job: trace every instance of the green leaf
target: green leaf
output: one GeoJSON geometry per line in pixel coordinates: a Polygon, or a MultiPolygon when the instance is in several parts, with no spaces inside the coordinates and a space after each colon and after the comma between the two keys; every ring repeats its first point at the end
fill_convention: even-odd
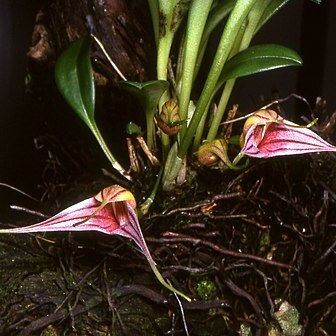
{"type": "Polygon", "coordinates": [[[227,1],[219,2],[211,11],[208,17],[202,38],[201,43],[201,47],[203,47],[206,43],[210,36],[210,35],[219,24],[229,15],[235,4],[236,0],[229,0],[227,1]]]}
{"type": "Polygon", "coordinates": [[[146,119],[147,133],[147,144],[150,150],[154,149],[155,143],[155,139],[154,116],[160,99],[164,92],[168,89],[169,85],[168,81],[162,80],[157,80],[153,81],[148,81],[143,83],[131,81],[125,81],[120,83],[122,87],[123,87],[136,97],[137,97],[141,104],[145,112],[146,119]]]}
{"type": "Polygon", "coordinates": [[[158,0],[147,0],[151,15],[154,33],[155,38],[156,46],[158,45],[159,35],[159,22],[160,18],[159,11],[159,5],[157,1],[158,0]]]}
{"type": "MultiPolygon", "coordinates": [[[[212,5],[213,0],[194,0],[190,6],[186,30],[185,34],[182,69],[181,73],[181,77],[179,101],[179,111],[181,119],[186,119],[188,110],[193,83],[194,74],[196,61],[205,24],[212,5]]],[[[182,137],[185,132],[186,126],[181,129],[182,137]]]]}
{"type": "Polygon", "coordinates": [[[66,101],[83,121],[91,128],[94,123],[95,101],[95,92],[94,79],[90,59],[91,36],[86,36],[72,43],[61,55],[58,59],[55,66],[55,78],[58,89],[66,101]]]}
{"type": "Polygon", "coordinates": [[[55,80],[58,88],[63,97],[76,113],[84,122],[89,128],[95,137],[106,156],[117,171],[130,180],[130,178],[111,152],[104,140],[94,120],[95,106],[95,91],[94,78],[90,58],[91,36],[86,36],[72,43],[61,55],[58,59],[55,66],[55,80]]]}
{"type": "Polygon", "coordinates": [[[219,2],[210,12],[205,26],[200,44],[199,52],[197,58],[194,74],[194,79],[195,79],[199,71],[206,49],[211,33],[216,29],[220,23],[223,23],[230,13],[236,2],[236,0],[229,0],[224,2],[219,2]]]}
{"type": "Polygon", "coordinates": [[[217,88],[223,84],[226,80],[245,76],[265,71],[273,70],[274,69],[289,66],[297,66],[302,65],[302,58],[293,50],[283,46],[271,44],[259,45],[248,48],[240,52],[230,59],[225,65],[220,76],[217,88]]]}
{"type": "Polygon", "coordinates": [[[168,81],[162,80],[157,80],[153,81],[149,81],[141,83],[139,82],[130,81],[120,82],[121,86],[123,87],[131,93],[138,98],[142,106],[146,113],[152,111],[157,105],[159,101],[164,92],[168,89],[169,85],[168,81]]]}

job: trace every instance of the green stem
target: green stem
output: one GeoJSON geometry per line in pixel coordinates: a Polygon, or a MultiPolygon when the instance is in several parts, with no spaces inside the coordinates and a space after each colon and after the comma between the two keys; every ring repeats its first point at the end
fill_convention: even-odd
{"type": "Polygon", "coordinates": [[[231,162],[228,156],[226,150],[224,154],[223,152],[218,150],[215,148],[213,151],[214,154],[218,156],[227,167],[233,170],[239,170],[244,169],[248,166],[249,162],[248,160],[243,164],[239,166],[236,164],[238,163],[240,159],[238,160],[236,156],[234,163],[231,162]]]}
{"type": "Polygon", "coordinates": [[[195,134],[192,151],[194,153],[196,153],[198,149],[201,144],[203,137],[203,133],[209,109],[209,105],[206,109],[206,111],[202,116],[199,126],[196,131],[195,134]]]}
{"type": "Polygon", "coordinates": [[[183,63],[185,48],[185,31],[181,38],[178,54],[176,62],[176,67],[175,76],[177,92],[178,96],[179,96],[181,84],[181,76],[183,63]]]}
{"type": "MultiPolygon", "coordinates": [[[[148,0],[149,7],[151,12],[157,48],[157,79],[167,80],[167,71],[169,56],[174,34],[172,30],[170,29],[173,15],[173,9],[175,5],[175,1],[170,3],[161,0],[148,0]],[[164,20],[160,24],[160,15],[164,16],[164,20]]],[[[154,129],[154,114],[150,114],[150,116],[146,114],[147,130],[147,140],[149,148],[153,147],[149,145],[154,143],[155,136],[154,129]]],[[[163,158],[167,157],[170,145],[169,137],[161,131],[160,138],[162,144],[163,158]]],[[[159,100],[158,107],[159,113],[163,104],[168,98],[167,90],[159,100]]]]}
{"type": "Polygon", "coordinates": [[[153,28],[156,45],[157,46],[158,46],[159,36],[159,6],[157,0],[148,0],[148,4],[149,6],[152,19],[153,28]]]}
{"type": "Polygon", "coordinates": [[[91,123],[87,126],[89,126],[91,130],[99,144],[104,153],[112,165],[114,169],[116,169],[121,175],[125,177],[129,180],[131,180],[131,177],[127,174],[125,170],[119,163],[115,158],[109,149],[95,123],[91,123]]]}
{"type": "MultiPolygon", "coordinates": [[[[248,18],[246,26],[244,26],[242,31],[243,33],[239,38],[239,33],[236,40],[235,45],[232,51],[230,57],[242,50],[246,49],[249,45],[253,37],[255,31],[257,27],[259,21],[264,11],[268,4],[269,0],[263,0],[256,3],[248,14],[248,18]]],[[[227,107],[227,104],[234,86],[235,84],[235,79],[230,79],[232,80],[228,80],[223,90],[218,106],[217,112],[212,123],[207,136],[207,140],[210,141],[215,139],[217,135],[218,129],[221,122],[224,114],[227,107]]]]}
{"type": "Polygon", "coordinates": [[[172,292],[182,297],[189,302],[192,300],[187,296],[181,292],[176,289],[165,281],[161,274],[157,268],[155,263],[153,259],[149,259],[151,260],[148,260],[150,266],[153,272],[160,283],[166,288],[172,292]]]}
{"type": "MultiPolygon", "coordinates": [[[[172,29],[172,23],[175,5],[176,5],[176,0],[167,1],[163,0],[158,0],[159,12],[160,17],[159,20],[159,34],[157,48],[157,80],[167,80],[167,71],[170,52],[174,35],[174,31],[172,29]]],[[[162,106],[167,99],[168,101],[168,91],[162,95],[158,105],[159,113],[162,106]]]]}
{"type": "Polygon", "coordinates": [[[157,65],[157,79],[162,80],[167,80],[167,69],[170,51],[173,39],[174,34],[170,31],[168,31],[165,36],[160,38],[158,46],[157,65]]]}
{"type": "Polygon", "coordinates": [[[178,157],[182,160],[186,154],[193,137],[208,103],[219,77],[223,67],[229,55],[233,43],[238,33],[240,28],[253,5],[258,0],[238,0],[228,20],[219,43],[210,71],[195,110],[193,117],[181,142],[181,145],[178,152],[178,157]]]}
{"type": "Polygon", "coordinates": [[[162,132],[160,133],[160,137],[162,148],[163,161],[166,158],[170,149],[170,140],[168,135],[162,132]]]}
{"type": "MultiPolygon", "coordinates": [[[[195,66],[198,54],[199,46],[204,28],[213,0],[194,0],[189,9],[188,21],[186,31],[185,44],[181,77],[181,90],[179,100],[179,111],[181,120],[186,120],[187,117],[191,91],[193,82],[195,66]]],[[[187,127],[185,123],[181,130],[181,136],[183,137],[187,127]]]]}
{"type": "Polygon", "coordinates": [[[210,36],[213,31],[229,14],[234,6],[236,0],[228,0],[226,1],[220,1],[211,11],[208,17],[207,21],[202,37],[200,44],[200,48],[195,66],[194,77],[194,81],[201,66],[202,62],[210,36]]]}
{"type": "Polygon", "coordinates": [[[177,0],[169,0],[171,1],[163,0],[158,0],[159,12],[160,17],[159,26],[158,52],[157,57],[157,75],[158,79],[167,80],[167,68],[169,57],[171,47],[174,35],[174,32],[172,28],[172,22],[174,14],[174,10],[177,2],[177,0]]]}
{"type": "MultiPolygon", "coordinates": [[[[174,33],[166,28],[166,35],[160,38],[158,43],[157,66],[157,78],[160,80],[167,80],[167,70],[169,58],[170,51],[173,39],[174,33]]],[[[160,138],[162,146],[163,155],[164,159],[168,154],[168,152],[170,147],[170,143],[169,136],[161,132],[160,134],[160,138]]],[[[168,100],[168,92],[166,91],[159,100],[158,107],[159,113],[161,110],[163,103],[168,100]]]]}
{"type": "Polygon", "coordinates": [[[214,140],[216,138],[219,126],[224,114],[225,110],[236,80],[232,79],[227,81],[224,88],[220,99],[218,105],[217,110],[214,116],[214,118],[212,122],[207,136],[207,140],[210,141],[214,140]]]}
{"type": "Polygon", "coordinates": [[[233,165],[237,165],[239,162],[244,156],[242,153],[239,153],[234,159],[232,163],[233,165]]]}
{"type": "Polygon", "coordinates": [[[241,46],[240,50],[242,50],[248,47],[249,46],[252,39],[255,34],[259,22],[264,12],[270,1],[271,0],[264,0],[257,2],[250,12],[248,18],[248,24],[245,31],[241,44],[241,46]]]}
{"type": "Polygon", "coordinates": [[[146,121],[146,126],[147,130],[146,131],[146,135],[147,145],[150,150],[153,151],[155,147],[155,137],[154,120],[154,116],[156,108],[155,106],[155,109],[154,109],[150,111],[145,111],[146,121]]]}
{"type": "MultiPolygon", "coordinates": [[[[235,79],[227,81],[222,92],[220,100],[217,107],[216,113],[211,123],[210,128],[208,132],[207,140],[209,141],[209,139],[214,140],[216,136],[218,131],[219,125],[223,117],[226,107],[234,86],[235,79]]],[[[245,20],[240,29],[232,45],[228,59],[229,59],[237,53],[239,52],[241,46],[241,42],[245,33],[246,23],[247,20],[245,20]]],[[[210,101],[214,98],[212,94],[210,101]]],[[[217,87],[215,90],[216,91],[217,87]]]]}
{"type": "MultiPolygon", "coordinates": [[[[157,78],[163,80],[167,80],[167,71],[170,52],[174,36],[186,12],[184,6],[186,4],[179,0],[157,0],[159,5],[159,13],[160,17],[159,38],[157,56],[157,78]]],[[[163,150],[163,154],[164,160],[167,156],[170,148],[170,138],[165,134],[161,132],[161,139],[163,150]]],[[[163,103],[169,99],[169,93],[166,91],[162,96],[159,102],[158,107],[160,112],[163,103]]]]}
{"type": "Polygon", "coordinates": [[[162,166],[157,177],[155,184],[151,193],[147,199],[140,205],[140,211],[142,215],[148,214],[147,213],[150,207],[154,201],[157,192],[160,185],[161,180],[163,173],[163,166],[162,166]]]}

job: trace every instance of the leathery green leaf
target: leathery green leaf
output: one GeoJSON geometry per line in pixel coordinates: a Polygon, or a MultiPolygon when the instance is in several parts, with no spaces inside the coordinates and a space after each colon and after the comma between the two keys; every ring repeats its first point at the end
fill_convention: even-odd
{"type": "Polygon", "coordinates": [[[95,98],[95,90],[93,73],[90,58],[91,36],[86,36],[74,42],[61,54],[56,63],[55,68],[55,78],[58,89],[66,101],[82,120],[90,127],[94,124],[95,98]]]}
{"type": "Polygon", "coordinates": [[[140,102],[142,106],[146,113],[150,111],[156,107],[160,99],[164,92],[168,89],[169,85],[168,81],[162,80],[156,80],[152,81],[149,81],[141,83],[139,82],[130,81],[120,82],[121,86],[123,87],[135,96],[140,102]]]}
{"type": "Polygon", "coordinates": [[[245,76],[282,67],[302,65],[302,59],[295,51],[284,46],[272,44],[268,44],[266,45],[259,45],[248,48],[240,52],[233,57],[225,64],[220,77],[218,86],[222,85],[226,80],[245,76]]]}
{"type": "Polygon", "coordinates": [[[55,67],[55,78],[58,89],[66,101],[89,128],[95,137],[112,166],[122,175],[129,179],[130,177],[116,159],[105,142],[94,120],[95,106],[95,91],[94,78],[90,58],[91,36],[86,36],[72,43],[61,55],[57,61],[55,67]]]}

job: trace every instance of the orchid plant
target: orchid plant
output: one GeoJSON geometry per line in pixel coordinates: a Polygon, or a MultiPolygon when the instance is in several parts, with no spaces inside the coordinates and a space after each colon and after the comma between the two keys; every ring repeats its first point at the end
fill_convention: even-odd
{"type": "MultiPolygon", "coordinates": [[[[146,122],[146,136],[142,139],[142,130],[131,121],[126,127],[128,135],[135,135],[137,140],[152,166],[161,166],[154,188],[146,202],[140,207],[143,212],[147,211],[160,185],[166,190],[170,190],[188,181],[188,169],[195,161],[202,165],[227,169],[243,169],[248,162],[236,165],[243,156],[253,156],[246,146],[232,162],[229,157],[231,145],[236,137],[231,137],[231,131],[222,134],[223,119],[230,123],[234,122],[235,109],[226,115],[228,101],[237,78],[282,67],[302,65],[302,60],[296,52],[286,47],[272,44],[250,46],[253,36],[290,0],[230,0],[226,1],[204,0],[147,0],[151,13],[157,52],[157,76],[153,80],[141,83],[127,80],[112,61],[99,39],[93,35],[81,38],[65,50],[56,63],[55,72],[56,83],[62,95],[91,131],[114,168],[127,179],[132,180],[132,175],[141,174],[141,168],[137,161],[138,154],[134,148],[131,138],[127,139],[130,161],[130,169],[125,169],[118,161],[111,150],[106,144],[95,122],[95,84],[90,58],[91,42],[95,41],[122,79],[121,86],[136,96],[141,104],[146,122]],[[203,63],[205,54],[212,55],[212,61],[205,81],[201,83],[198,75],[201,68],[206,67],[203,63]],[[215,30],[222,25],[223,29],[218,41],[217,49],[212,53],[208,49],[208,44],[215,30]],[[195,83],[203,88],[199,96],[195,96],[195,83]]],[[[280,123],[281,117],[276,117],[269,128],[298,127],[290,122],[280,123]]],[[[248,123],[252,123],[257,118],[250,118],[248,123]]],[[[285,153],[281,151],[273,151],[279,155],[285,153]]],[[[274,156],[268,152],[267,157],[274,156]]],[[[296,154],[294,148],[292,154],[296,154]]]]}
{"type": "MultiPolygon", "coordinates": [[[[229,98],[237,78],[282,67],[301,65],[302,61],[296,52],[286,47],[272,44],[250,46],[253,37],[277,11],[281,9],[289,0],[230,0],[226,1],[200,0],[169,1],[165,0],[147,0],[151,14],[157,51],[157,76],[153,80],[143,83],[128,81],[115,65],[96,36],[85,37],[75,42],[62,54],[57,62],[55,72],[57,86],[65,99],[91,130],[113,167],[121,174],[130,180],[133,171],[137,171],[136,162],[131,162],[131,170],[126,170],[118,161],[105,143],[95,122],[95,89],[93,72],[90,61],[90,52],[92,39],[98,44],[112,65],[122,78],[121,85],[138,98],[145,115],[146,125],[146,136],[142,148],[152,157],[160,157],[162,173],[158,175],[160,180],[155,186],[161,185],[165,189],[171,189],[186,180],[188,166],[200,156],[200,151],[205,152],[203,145],[216,141],[216,146],[222,146],[221,152],[225,152],[226,161],[220,160],[221,166],[236,169],[244,166],[237,167],[229,161],[227,139],[218,140],[221,124],[225,115],[229,98]],[[224,25],[206,80],[201,84],[198,75],[203,65],[204,55],[209,53],[208,43],[216,28],[224,25]],[[204,85],[201,93],[197,98],[194,88],[197,82],[197,86],[204,85]],[[219,95],[219,101],[215,102],[214,97],[219,95]]],[[[139,128],[132,127],[131,133],[141,134],[139,128]]],[[[132,158],[137,157],[131,153],[132,158]]]]}
{"type": "MultiPolygon", "coordinates": [[[[95,82],[90,60],[92,39],[96,42],[123,79],[121,85],[137,97],[144,111],[147,129],[145,139],[137,125],[130,123],[127,127],[127,133],[136,135],[136,139],[153,167],[161,166],[154,188],[147,199],[139,208],[142,213],[147,212],[160,185],[165,189],[171,189],[179,183],[185,183],[187,166],[193,160],[207,166],[218,166],[224,169],[242,169],[247,163],[238,164],[243,157],[261,158],[324,151],[336,151],[336,147],[329,144],[307,127],[300,126],[282,118],[278,113],[266,107],[248,115],[240,139],[241,149],[233,160],[229,159],[230,131],[223,137],[221,127],[224,118],[230,123],[243,118],[233,119],[237,109],[231,110],[225,118],[227,104],[237,78],[286,66],[299,66],[303,62],[295,51],[279,45],[264,45],[250,46],[253,37],[277,11],[281,9],[289,0],[148,0],[152,18],[157,51],[157,78],[143,83],[127,81],[114,64],[96,36],[90,36],[81,38],[64,51],[58,60],[55,69],[56,83],[62,95],[91,131],[114,168],[127,179],[132,180],[132,171],[139,173],[133,146],[129,143],[131,170],[127,170],[121,165],[105,142],[95,122],[95,82]],[[199,96],[195,96],[194,87],[198,77],[211,35],[223,22],[223,29],[206,78],[199,96]],[[215,103],[215,96],[220,96],[219,101],[215,103]]],[[[18,233],[60,231],[83,231],[96,230],[110,235],[117,234],[133,240],[140,248],[157,278],[164,286],[188,300],[187,296],[175,289],[162,278],[148,249],[139,224],[134,196],[121,186],[112,186],[103,190],[95,196],[71,206],[47,220],[22,228],[1,229],[0,233],[18,233]]]]}

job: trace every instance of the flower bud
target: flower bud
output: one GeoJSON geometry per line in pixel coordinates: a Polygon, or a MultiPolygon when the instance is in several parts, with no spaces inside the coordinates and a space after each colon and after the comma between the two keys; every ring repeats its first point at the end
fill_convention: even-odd
{"type": "Polygon", "coordinates": [[[227,151],[228,147],[227,142],[223,139],[217,139],[210,142],[206,143],[201,146],[200,147],[197,153],[198,161],[200,164],[209,167],[213,166],[221,161],[224,161],[222,157],[227,157],[227,151]]]}
{"type": "Polygon", "coordinates": [[[178,109],[178,105],[176,101],[177,100],[170,100],[166,101],[162,107],[161,113],[160,114],[157,119],[157,124],[160,129],[166,134],[170,135],[174,135],[177,134],[181,127],[182,122],[181,122],[178,109]]]}

